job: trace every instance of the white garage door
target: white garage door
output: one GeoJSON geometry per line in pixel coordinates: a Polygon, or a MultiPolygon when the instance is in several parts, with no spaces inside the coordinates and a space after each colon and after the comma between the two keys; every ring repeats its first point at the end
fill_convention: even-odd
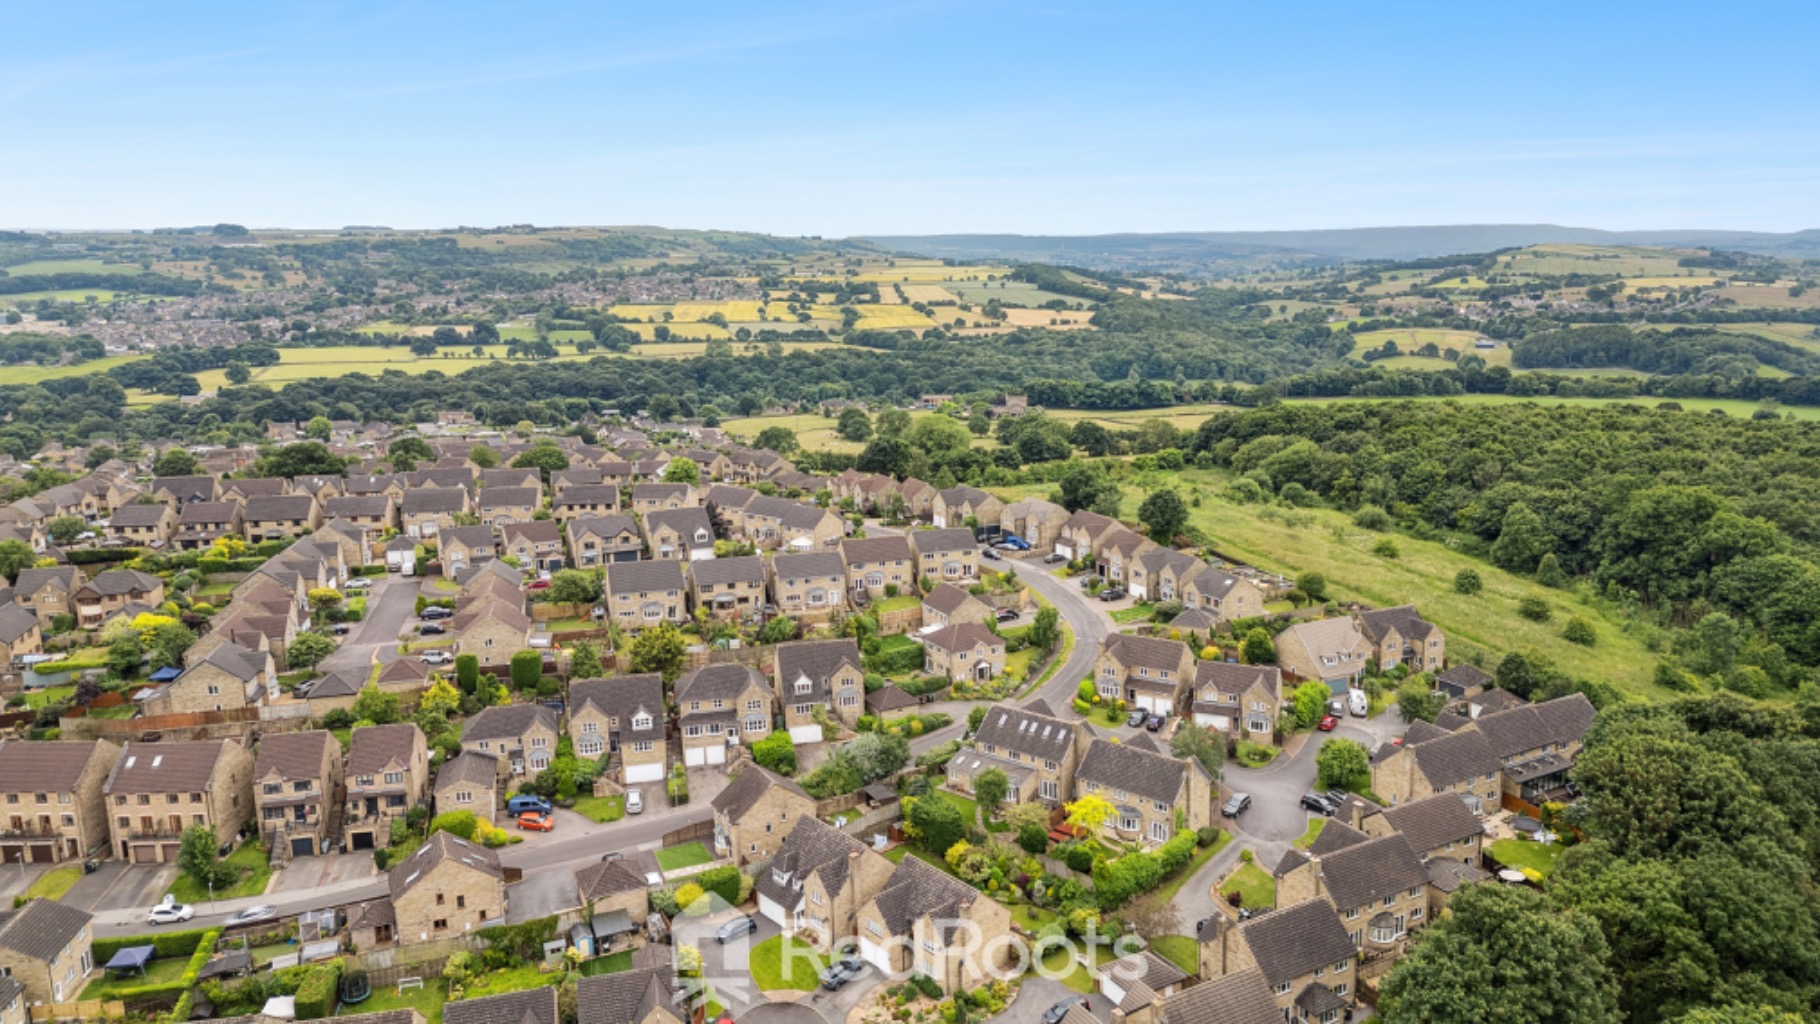
{"type": "Polygon", "coordinates": [[[861,959],[889,975],[894,969],[885,946],[861,936],[859,940],[859,951],[861,959]]]}
{"type": "Polygon", "coordinates": [[[727,749],[725,745],[715,745],[704,748],[706,755],[706,763],[710,765],[716,765],[725,764],[727,757],[727,749]]]}
{"type": "Polygon", "coordinates": [[[789,732],[791,740],[795,743],[816,743],[821,742],[823,738],[822,727],[818,724],[791,726],[789,732]]]}
{"type": "Polygon", "coordinates": [[[697,767],[706,763],[706,753],[709,748],[699,747],[684,748],[685,765],[689,767],[697,767]]]}
{"type": "Polygon", "coordinates": [[[1076,558],[1074,547],[1069,543],[1065,543],[1058,541],[1054,547],[1055,551],[1071,561],[1076,558]]]}
{"type": "Polygon", "coordinates": [[[1136,698],[1134,706],[1153,713],[1168,712],[1172,703],[1169,697],[1161,695],[1154,695],[1139,693],[1136,698]]]}
{"type": "Polygon", "coordinates": [[[760,895],[758,904],[761,915],[788,930],[790,914],[784,907],[771,898],[760,895]]]}
{"type": "Polygon", "coordinates": [[[1229,731],[1230,725],[1228,717],[1223,715],[1203,714],[1195,714],[1195,724],[1202,727],[1212,728],[1224,732],[1229,731]]]}
{"type": "Polygon", "coordinates": [[[626,782],[631,783],[655,782],[663,780],[665,774],[664,765],[657,763],[630,765],[626,767],[626,782]]]}

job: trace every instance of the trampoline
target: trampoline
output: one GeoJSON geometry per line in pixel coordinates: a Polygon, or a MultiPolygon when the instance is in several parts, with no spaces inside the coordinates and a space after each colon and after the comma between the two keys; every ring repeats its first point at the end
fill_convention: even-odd
{"type": "Polygon", "coordinates": [[[338,993],[341,1003],[350,1005],[362,1003],[371,996],[370,981],[367,973],[363,971],[356,971],[343,976],[340,980],[338,993]]]}

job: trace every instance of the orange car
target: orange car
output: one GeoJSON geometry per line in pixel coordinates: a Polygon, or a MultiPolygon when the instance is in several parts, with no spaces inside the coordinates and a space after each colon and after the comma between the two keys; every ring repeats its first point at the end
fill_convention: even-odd
{"type": "Polygon", "coordinates": [[[517,823],[520,829],[524,830],[548,832],[553,831],[555,826],[553,817],[535,812],[521,813],[517,818],[517,823]]]}

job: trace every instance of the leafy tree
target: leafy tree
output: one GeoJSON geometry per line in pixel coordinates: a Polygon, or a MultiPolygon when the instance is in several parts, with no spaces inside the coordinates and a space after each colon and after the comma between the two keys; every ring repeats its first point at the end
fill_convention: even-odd
{"type": "Polygon", "coordinates": [[[1277,655],[1269,633],[1261,627],[1253,627],[1244,637],[1240,646],[1240,655],[1243,663],[1255,665],[1273,663],[1277,655]]]}
{"type": "Polygon", "coordinates": [[[472,694],[476,692],[479,676],[479,662],[477,656],[469,653],[458,654],[454,662],[458,687],[463,694],[472,694]]]}
{"type": "Polygon", "coordinates": [[[925,850],[940,855],[965,838],[967,825],[957,805],[935,792],[924,797],[915,799],[908,812],[908,822],[925,850]]]}
{"type": "Polygon", "coordinates": [[[107,662],[110,669],[123,678],[131,678],[137,675],[144,659],[144,650],[139,638],[135,633],[119,637],[108,644],[107,662]]]}
{"type": "Polygon", "coordinates": [[[1045,652],[1054,650],[1061,638],[1058,609],[1051,605],[1043,605],[1037,612],[1029,629],[1026,634],[1026,638],[1031,646],[1045,652]]]}
{"type": "Polygon", "coordinates": [[[4,576],[9,584],[15,583],[21,570],[34,566],[38,555],[27,542],[16,539],[0,540],[0,576],[4,576]]]}
{"type": "Polygon", "coordinates": [[[591,679],[605,676],[597,645],[589,642],[578,642],[571,648],[570,663],[570,676],[574,679],[591,679]]]}
{"type": "Polygon", "coordinates": [[[163,452],[153,461],[152,472],[155,477],[198,476],[201,467],[200,460],[193,454],[181,447],[170,447],[163,452]]]}
{"type": "Polygon", "coordinates": [[[640,633],[631,645],[632,672],[637,673],[659,672],[667,684],[680,673],[686,651],[686,642],[679,630],[672,624],[666,622],[640,633]]]}
{"type": "Polygon", "coordinates": [[[1482,578],[1476,570],[1469,568],[1463,568],[1456,573],[1453,583],[1453,587],[1456,593],[1468,596],[1475,595],[1481,592],[1483,585],[1482,578]]]}
{"type": "Polygon", "coordinates": [[[228,383],[235,386],[246,385],[251,379],[251,370],[245,363],[236,361],[228,364],[225,369],[225,378],[228,383]]]}
{"type": "Polygon", "coordinates": [[[881,437],[899,438],[910,429],[912,421],[910,414],[903,409],[888,409],[879,413],[874,422],[876,434],[881,437]]]}
{"type": "Polygon", "coordinates": [[[1699,1007],[1675,1019],[1674,1024],[1804,1024],[1805,1019],[1797,1013],[1762,1005],[1745,1005],[1734,1004],[1720,1007],[1699,1007]]]}
{"type": "Polygon", "coordinates": [[[1557,589],[1564,587],[1568,582],[1567,577],[1561,566],[1558,556],[1552,551],[1543,555],[1537,567],[1537,582],[1544,586],[1557,589]]]}
{"type": "Polygon", "coordinates": [[[1299,725],[1304,728],[1310,727],[1317,723],[1325,713],[1327,702],[1333,697],[1333,691],[1324,683],[1317,681],[1310,681],[1301,684],[1292,693],[1291,705],[1299,725]]]}
{"type": "Polygon", "coordinates": [[[1042,826],[1033,824],[1025,824],[1017,829],[1019,847],[1031,855],[1041,855],[1047,852],[1049,843],[1047,832],[1042,826]]]}
{"type": "MultiPolygon", "coordinates": [[[[196,634],[178,622],[166,622],[154,626],[143,635],[142,640],[152,658],[153,664],[159,667],[173,667],[181,665],[183,655],[197,640],[196,634]]],[[[287,660],[295,649],[295,644],[306,636],[320,636],[306,633],[298,636],[287,650],[287,660]]]]}
{"type": "Polygon", "coordinates": [[[1542,622],[1548,620],[1552,613],[1548,603],[1542,598],[1533,595],[1524,597],[1519,600],[1517,610],[1519,615],[1532,621],[1542,622]]]}
{"type": "Polygon", "coordinates": [[[756,448],[772,451],[787,457],[797,452],[800,448],[800,444],[794,431],[780,425],[767,427],[759,433],[753,442],[756,448]]]}
{"type": "Polygon", "coordinates": [[[328,441],[331,435],[333,427],[332,422],[326,417],[318,415],[307,421],[304,432],[306,437],[319,441],[328,441]]]}
{"type": "Polygon", "coordinates": [[[766,621],[756,637],[759,644],[773,645],[796,640],[800,631],[797,621],[789,616],[779,615],[766,621]]]}
{"type": "Polygon", "coordinates": [[[331,587],[311,588],[307,591],[306,596],[308,602],[312,608],[319,612],[331,608],[339,606],[343,601],[343,596],[341,592],[331,587]]]}
{"type": "Polygon", "coordinates": [[[538,650],[527,649],[514,652],[509,661],[509,675],[513,687],[521,692],[532,692],[536,690],[542,674],[542,655],[538,650]]]}
{"type": "Polygon", "coordinates": [[[1533,694],[1542,681],[1540,675],[1525,656],[1517,652],[1511,652],[1500,661],[1494,673],[1498,687],[1526,700],[1533,694]]]}
{"type": "Polygon", "coordinates": [[[1368,752],[1362,744],[1345,738],[1332,738],[1322,745],[1316,754],[1316,762],[1319,785],[1323,788],[1353,789],[1365,785],[1370,780],[1370,765],[1368,752]]]}
{"type": "Polygon", "coordinates": [[[66,547],[72,544],[87,528],[85,521],[78,516],[68,515],[51,519],[45,526],[47,535],[59,546],[66,547]]]}
{"type": "Polygon", "coordinates": [[[1722,674],[1731,668],[1742,645],[1743,635],[1734,619],[1722,612],[1712,612],[1703,617],[1692,631],[1689,662],[1696,671],[1710,675],[1722,674]]]}
{"type": "Polygon", "coordinates": [[[1111,432],[1101,424],[1091,420],[1082,419],[1076,422],[1069,435],[1070,444],[1081,449],[1090,457],[1099,458],[1112,454],[1117,447],[1117,443],[1111,432]]]}
{"type": "Polygon", "coordinates": [[[201,886],[225,889],[233,885],[238,878],[234,869],[222,863],[219,856],[220,843],[215,829],[210,825],[192,824],[181,833],[178,860],[179,871],[201,886]]]}
{"type": "Polygon", "coordinates": [[[879,436],[869,441],[856,459],[855,466],[860,472],[877,473],[901,479],[908,475],[913,453],[910,445],[898,438],[879,436]]]}
{"type": "Polygon", "coordinates": [[[1117,811],[1113,805],[1104,799],[1094,794],[1088,794],[1065,806],[1066,820],[1069,825],[1085,830],[1089,834],[1098,834],[1106,824],[1116,817],[1117,811]]]}
{"type": "Polygon", "coordinates": [[[1535,570],[1541,557],[1550,551],[1553,545],[1553,538],[1540,517],[1525,504],[1520,502],[1510,506],[1505,512],[1500,533],[1491,550],[1491,558],[1496,565],[1509,571],[1527,573],[1535,570]]]}
{"type": "Polygon", "coordinates": [[[1005,773],[997,767],[990,767],[976,774],[973,779],[974,793],[982,820],[982,825],[991,821],[998,807],[1004,800],[1009,790],[1009,780],[1005,773]]]}
{"type": "Polygon", "coordinates": [[[1145,526],[1150,539],[1166,546],[1173,543],[1174,539],[1186,525],[1188,518],[1188,507],[1179,494],[1173,490],[1162,490],[1150,494],[1139,507],[1138,518],[1145,526]]]}
{"type": "Polygon", "coordinates": [[[753,744],[751,750],[755,762],[765,768],[783,775],[795,775],[797,768],[797,758],[793,740],[786,730],[774,730],[762,739],[753,744]]]}
{"type": "Polygon", "coordinates": [[[479,468],[484,469],[496,468],[499,464],[500,458],[497,452],[491,447],[483,442],[477,442],[470,448],[468,457],[469,461],[479,468]]]}
{"type": "Polygon", "coordinates": [[[1396,690],[1399,712],[1406,724],[1419,720],[1432,723],[1445,706],[1445,697],[1434,692],[1426,679],[1418,676],[1407,680],[1396,690]]]}
{"type": "Polygon", "coordinates": [[[272,450],[255,461],[252,468],[252,475],[260,477],[337,476],[344,474],[346,463],[340,457],[336,456],[321,441],[308,441],[283,446],[272,450]]]}
{"type": "Polygon", "coordinates": [[[1430,1024],[1441,1021],[1480,1021],[1503,1024],[1617,1024],[1621,1020],[1608,961],[1609,950],[1596,921],[1582,913],[1554,909],[1540,893],[1523,887],[1479,885],[1463,887],[1450,901],[1449,912],[1433,922],[1412,949],[1386,976],[1379,1010],[1388,1024],[1430,1024]]]}
{"type": "Polygon", "coordinates": [[[1216,780],[1221,777],[1225,752],[1225,741],[1208,730],[1185,720],[1177,729],[1170,741],[1170,753],[1177,758],[1198,760],[1216,780]]]}
{"type": "MultiPolygon", "coordinates": [[[[333,638],[325,634],[312,631],[306,631],[296,635],[285,650],[286,662],[290,667],[299,669],[312,668],[336,651],[336,644],[333,638]]],[[[166,664],[177,664],[177,661],[167,661],[166,664]]]]}
{"type": "Polygon", "coordinates": [[[1310,571],[1299,574],[1295,579],[1296,587],[1309,597],[1313,602],[1324,602],[1327,598],[1327,580],[1323,573],[1310,571]]]}
{"type": "Polygon", "coordinates": [[[570,461],[566,453],[552,443],[541,441],[516,457],[511,464],[512,468],[534,468],[538,470],[544,482],[548,482],[552,473],[568,469],[570,465],[570,461]]]}
{"type": "Polygon", "coordinates": [[[435,454],[422,438],[412,436],[396,439],[387,447],[387,457],[395,471],[408,472],[413,470],[421,463],[435,461],[435,454]]]}
{"type": "MultiPolygon", "coordinates": [[[[445,679],[439,677],[433,680],[420,699],[419,712],[438,713],[449,719],[453,719],[459,712],[461,694],[456,687],[445,679]]],[[[437,733],[428,733],[433,738],[437,733]]]]}
{"type": "Polygon", "coordinates": [[[947,454],[966,451],[972,444],[972,435],[962,423],[946,415],[927,415],[915,421],[903,438],[912,446],[929,453],[932,458],[947,454]]]}
{"type": "Polygon", "coordinates": [[[440,831],[445,831],[464,839],[473,840],[480,824],[474,812],[469,810],[458,810],[441,813],[431,820],[428,830],[430,834],[440,831]]]}
{"type": "Polygon", "coordinates": [[[1569,642],[1588,647],[1594,646],[1598,640],[1592,625],[1584,618],[1576,615],[1571,617],[1564,626],[1562,637],[1569,642]]]}
{"type": "Polygon", "coordinates": [[[1118,486],[1099,463],[1076,462],[1069,465],[1060,478],[1058,503],[1071,512],[1087,509],[1100,511],[1108,504],[1113,505],[1115,514],[1120,494],[1118,486]]]}
{"type": "Polygon", "coordinates": [[[872,436],[872,425],[870,419],[864,410],[852,405],[843,409],[837,420],[836,432],[842,439],[861,444],[872,436]]]}
{"type": "Polygon", "coordinates": [[[551,601],[557,603],[590,605],[599,601],[602,595],[603,575],[599,570],[577,569],[562,569],[553,574],[547,592],[551,601]]]}
{"type": "Polygon", "coordinates": [[[692,486],[698,486],[701,481],[700,467],[693,461],[686,458],[675,458],[666,467],[662,478],[664,482],[688,484],[692,486]]]}
{"type": "Polygon", "coordinates": [[[376,683],[368,682],[358,694],[351,710],[356,721],[367,721],[377,725],[391,724],[399,721],[401,712],[401,700],[398,694],[382,690],[376,683]]]}

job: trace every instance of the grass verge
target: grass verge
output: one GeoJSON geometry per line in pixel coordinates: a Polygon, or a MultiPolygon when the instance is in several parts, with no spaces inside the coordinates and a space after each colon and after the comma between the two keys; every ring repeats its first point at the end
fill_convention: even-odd
{"type": "Polygon", "coordinates": [[[666,872],[707,863],[713,859],[711,854],[703,844],[697,841],[658,850],[655,855],[660,868],[666,872]]]}

